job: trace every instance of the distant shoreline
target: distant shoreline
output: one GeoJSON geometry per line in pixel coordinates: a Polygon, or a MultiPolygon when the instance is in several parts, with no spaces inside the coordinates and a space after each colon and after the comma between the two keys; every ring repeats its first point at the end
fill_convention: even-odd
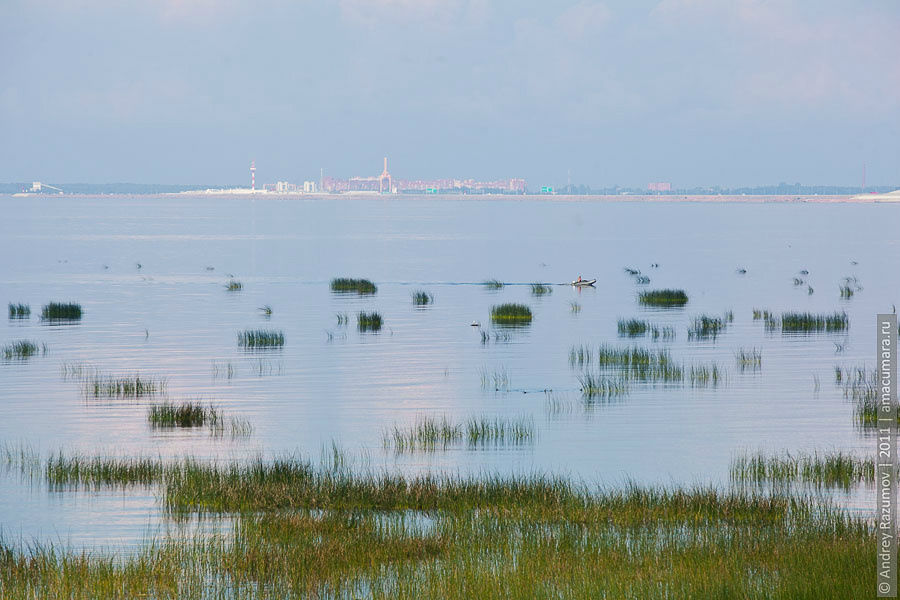
{"type": "Polygon", "coordinates": [[[67,198],[71,199],[86,198],[190,198],[299,199],[317,199],[348,200],[370,199],[382,201],[391,200],[422,200],[523,201],[576,203],[605,202],[615,203],[632,202],[667,203],[685,202],[692,203],[813,203],[830,204],[841,203],[864,204],[900,202],[900,195],[895,194],[847,195],[523,195],[501,194],[440,194],[436,195],[400,194],[346,193],[342,194],[261,192],[253,193],[220,193],[204,192],[193,192],[142,194],[115,193],[107,194],[66,194],[62,196],[53,194],[0,194],[0,198],[67,198]]]}

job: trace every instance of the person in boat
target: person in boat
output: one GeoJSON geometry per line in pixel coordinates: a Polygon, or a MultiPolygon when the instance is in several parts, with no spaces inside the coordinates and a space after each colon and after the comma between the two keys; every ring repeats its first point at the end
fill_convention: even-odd
{"type": "Polygon", "coordinates": [[[577,279],[577,282],[581,282],[582,281],[582,277],[579,275],[577,279]]]}

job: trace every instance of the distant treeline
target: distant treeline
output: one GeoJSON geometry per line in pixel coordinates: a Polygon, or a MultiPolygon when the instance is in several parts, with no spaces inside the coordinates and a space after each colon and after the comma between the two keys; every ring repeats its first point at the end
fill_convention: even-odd
{"type": "Polygon", "coordinates": [[[782,183],[775,185],[730,188],[717,186],[709,187],[679,188],[661,192],[650,191],[646,188],[622,187],[617,186],[601,188],[594,188],[584,185],[572,185],[556,188],[555,193],[570,195],[620,195],[624,194],[643,195],[774,195],[852,195],[864,193],[885,193],[900,189],[900,185],[878,186],[868,186],[864,190],[858,186],[837,186],[805,185],[798,183],[782,183]]]}

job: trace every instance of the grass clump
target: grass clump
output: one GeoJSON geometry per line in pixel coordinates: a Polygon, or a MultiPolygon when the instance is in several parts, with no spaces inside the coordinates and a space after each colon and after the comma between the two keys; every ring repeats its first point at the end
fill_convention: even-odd
{"type": "Polygon", "coordinates": [[[581,387],[581,391],[584,398],[591,400],[599,398],[614,398],[626,394],[628,390],[627,382],[621,378],[613,378],[590,373],[585,373],[578,377],[581,387]]]}
{"type": "Polygon", "coordinates": [[[74,303],[66,303],[52,302],[43,306],[42,310],[41,319],[49,321],[69,320],[73,321],[82,319],[82,308],[80,304],[74,303]]]}
{"type": "Polygon", "coordinates": [[[160,429],[177,428],[192,428],[207,427],[212,434],[221,434],[228,430],[232,436],[249,435],[254,428],[246,421],[235,418],[225,419],[215,407],[197,402],[185,402],[178,404],[167,402],[153,405],[149,408],[147,417],[151,427],[160,429]]]}
{"type": "Polygon", "coordinates": [[[8,309],[9,319],[25,319],[30,317],[31,312],[30,305],[19,303],[14,304],[9,302],[8,309]]]}
{"type": "Polygon", "coordinates": [[[84,390],[86,395],[95,398],[138,398],[146,396],[152,396],[163,392],[166,387],[166,379],[151,377],[143,377],[138,374],[124,377],[105,377],[96,373],[84,377],[84,390]]]}
{"type": "Polygon", "coordinates": [[[727,328],[729,321],[728,314],[724,317],[715,317],[707,315],[701,315],[694,318],[688,332],[688,340],[695,339],[699,340],[714,339],[727,328]]]}
{"type": "Polygon", "coordinates": [[[736,361],[741,370],[745,370],[749,369],[753,370],[757,370],[761,368],[761,361],[762,355],[760,350],[756,348],[744,349],[746,348],[740,348],[735,354],[736,361]]]}
{"type": "Polygon", "coordinates": [[[644,305],[649,306],[667,308],[682,307],[688,303],[688,296],[683,290],[677,289],[661,289],[659,290],[650,290],[640,292],[638,296],[639,302],[644,305]]]}
{"type": "Polygon", "coordinates": [[[499,418],[473,417],[462,423],[453,423],[445,416],[439,420],[427,417],[419,417],[414,425],[408,428],[394,427],[386,431],[383,436],[384,446],[398,453],[420,451],[433,451],[437,449],[446,449],[454,444],[465,442],[471,447],[488,445],[521,444],[531,440],[534,436],[534,421],[526,418],[511,420],[499,418]]]}
{"type": "Polygon", "coordinates": [[[875,464],[872,458],[860,458],[842,451],[821,452],[792,454],[787,452],[780,454],[768,455],[761,452],[754,454],[744,454],[733,459],[730,470],[732,481],[736,482],[789,484],[794,483],[802,483],[825,487],[837,487],[848,489],[859,483],[875,483],[875,464]]]}
{"type": "Polygon", "coordinates": [[[356,293],[360,295],[372,295],[377,293],[377,287],[374,283],[367,279],[343,278],[335,278],[331,280],[330,285],[331,291],[337,293],[356,293]]]}
{"type": "Polygon", "coordinates": [[[213,406],[206,406],[200,403],[188,402],[178,404],[166,403],[151,406],[148,412],[148,422],[155,427],[178,427],[185,428],[200,427],[221,420],[218,412],[213,406]]]}
{"type": "Polygon", "coordinates": [[[498,290],[502,289],[505,285],[503,282],[496,279],[492,279],[488,280],[485,280],[482,284],[484,287],[490,290],[498,290]]]}
{"type": "Polygon", "coordinates": [[[377,332],[381,330],[383,323],[382,315],[377,312],[372,312],[368,313],[364,312],[358,312],[357,319],[358,330],[361,332],[377,332]]]}
{"type": "Polygon", "coordinates": [[[412,293],[412,301],[415,306],[426,306],[434,302],[434,297],[429,293],[423,290],[417,290],[412,293]]]}
{"type": "Polygon", "coordinates": [[[227,291],[231,292],[235,292],[243,290],[243,283],[235,279],[230,279],[225,286],[227,291]]]}
{"type": "Polygon", "coordinates": [[[495,323],[504,324],[523,324],[532,322],[532,313],[530,308],[526,305],[514,303],[507,303],[493,306],[491,310],[491,318],[495,323]]]}
{"type": "Polygon", "coordinates": [[[781,326],[782,332],[815,332],[824,331],[828,332],[843,331],[847,329],[849,325],[849,319],[846,313],[820,314],[788,312],[782,314],[781,321],[781,326]]]}
{"type": "Polygon", "coordinates": [[[256,330],[245,330],[238,333],[238,343],[241,348],[253,349],[280,348],[284,346],[285,340],[283,332],[279,330],[265,330],[260,329],[256,330]]]}
{"type": "Polygon", "coordinates": [[[618,336],[631,338],[642,337],[648,335],[654,340],[662,339],[669,340],[675,338],[675,331],[673,327],[669,326],[657,326],[647,321],[635,319],[624,320],[620,319],[617,324],[618,332],[618,336]]]}
{"type": "Polygon", "coordinates": [[[691,385],[693,387],[717,387],[725,378],[725,373],[715,364],[710,365],[695,365],[691,366],[689,374],[691,385]]]}
{"type": "Polygon", "coordinates": [[[581,312],[582,308],[581,304],[575,301],[571,301],[570,304],[570,310],[573,314],[577,314],[581,312]]]}
{"type": "Polygon", "coordinates": [[[16,360],[26,360],[37,354],[42,347],[44,354],[48,351],[45,343],[40,348],[36,342],[26,340],[19,340],[3,346],[2,351],[3,358],[7,361],[16,360]]]}
{"type": "Polygon", "coordinates": [[[552,294],[552,290],[551,286],[544,284],[535,282],[531,284],[531,292],[533,296],[540,297],[546,295],[552,294]]]}

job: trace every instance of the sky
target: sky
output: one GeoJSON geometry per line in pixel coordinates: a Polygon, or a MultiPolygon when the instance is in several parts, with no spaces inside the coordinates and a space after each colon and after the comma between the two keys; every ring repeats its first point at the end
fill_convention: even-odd
{"type": "Polygon", "coordinates": [[[667,180],[677,187],[762,185],[784,181],[828,185],[861,185],[864,164],[868,185],[900,184],[900,1],[632,0],[619,2],[511,0],[0,0],[0,181],[109,182],[247,185],[249,161],[256,160],[258,182],[318,180],[321,167],[331,176],[377,175],[386,155],[393,175],[400,178],[471,177],[485,179],[523,177],[532,188],[544,185],[639,186],[667,180]]]}

